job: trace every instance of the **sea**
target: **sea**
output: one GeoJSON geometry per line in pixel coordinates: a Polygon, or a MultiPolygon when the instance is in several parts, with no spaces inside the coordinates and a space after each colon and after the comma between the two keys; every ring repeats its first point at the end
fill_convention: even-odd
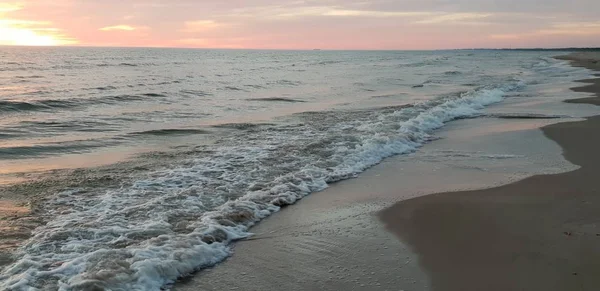
{"type": "Polygon", "coordinates": [[[490,116],[483,109],[511,100],[556,98],[559,84],[589,77],[589,71],[552,58],[565,52],[547,51],[465,50],[439,51],[297,51],[162,49],[154,48],[0,47],[0,190],[5,199],[17,197],[29,201],[31,234],[10,251],[10,258],[0,264],[0,290],[166,290],[179,278],[214,265],[231,255],[231,243],[251,236],[251,226],[308,195],[318,192],[341,180],[353,178],[391,156],[409,154],[438,139],[437,134],[448,123],[458,119],[502,118],[561,118],[524,112],[516,116],[490,116]]]}

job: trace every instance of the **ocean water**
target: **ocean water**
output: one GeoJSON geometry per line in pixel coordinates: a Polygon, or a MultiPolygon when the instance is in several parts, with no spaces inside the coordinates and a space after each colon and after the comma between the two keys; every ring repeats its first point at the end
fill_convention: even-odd
{"type": "Polygon", "coordinates": [[[0,271],[0,289],[16,290],[162,290],[178,278],[219,262],[230,255],[230,242],[250,236],[249,227],[283,207],[341,180],[352,178],[390,156],[414,152],[427,142],[435,142],[437,130],[455,119],[486,117],[481,109],[508,99],[550,96],[556,83],[588,76],[588,72],[552,58],[557,52],[463,51],[409,52],[186,50],[182,49],[30,48],[0,47],[0,166],[5,190],[36,198],[34,215],[43,221],[0,271]]]}

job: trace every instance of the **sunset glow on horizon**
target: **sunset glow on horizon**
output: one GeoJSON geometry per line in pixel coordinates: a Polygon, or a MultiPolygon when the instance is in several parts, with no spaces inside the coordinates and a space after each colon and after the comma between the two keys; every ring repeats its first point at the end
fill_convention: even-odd
{"type": "Polygon", "coordinates": [[[600,47],[600,0],[579,0],[569,1],[547,0],[541,6],[537,0],[507,1],[481,0],[428,1],[408,0],[326,0],[322,1],[272,0],[241,1],[147,0],[115,1],[47,0],[22,0],[6,1],[0,0],[0,45],[61,46],[68,45],[89,46],[227,48],[282,49],[431,49],[521,47],[600,47]]]}

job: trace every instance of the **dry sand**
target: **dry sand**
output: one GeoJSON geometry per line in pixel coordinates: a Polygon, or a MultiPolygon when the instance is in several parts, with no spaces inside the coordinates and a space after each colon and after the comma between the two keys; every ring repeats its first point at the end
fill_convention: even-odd
{"type": "MultiPolygon", "coordinates": [[[[562,174],[534,176],[513,184],[484,190],[436,194],[403,201],[381,213],[381,217],[389,229],[410,245],[418,255],[421,264],[431,277],[433,290],[488,290],[600,290],[600,185],[598,181],[600,170],[600,133],[600,115],[583,121],[555,124],[544,127],[543,132],[563,148],[565,157],[573,163],[582,166],[578,170],[562,174]]],[[[597,93],[598,97],[575,100],[568,103],[587,103],[600,104],[600,79],[584,81],[590,84],[573,90],[597,93]]],[[[600,54],[571,54],[574,65],[598,69],[600,54]]]]}

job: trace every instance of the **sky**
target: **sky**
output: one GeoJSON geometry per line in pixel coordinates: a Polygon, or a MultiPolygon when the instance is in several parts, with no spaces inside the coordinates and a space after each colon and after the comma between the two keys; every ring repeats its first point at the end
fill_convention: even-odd
{"type": "Polygon", "coordinates": [[[275,49],[423,49],[549,47],[600,47],[600,0],[335,0],[107,0],[0,0],[0,45],[45,45],[224,48],[275,49]]]}

